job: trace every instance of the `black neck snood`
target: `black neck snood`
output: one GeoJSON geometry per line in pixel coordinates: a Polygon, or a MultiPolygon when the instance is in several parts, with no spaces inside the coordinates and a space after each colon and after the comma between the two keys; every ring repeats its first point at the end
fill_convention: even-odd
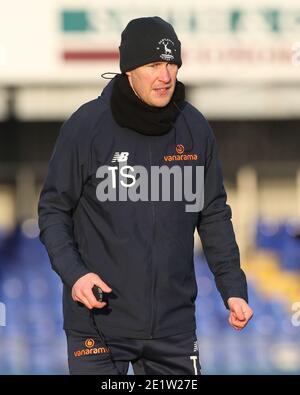
{"type": "Polygon", "coordinates": [[[164,107],[159,107],[151,106],[143,102],[134,92],[130,85],[127,75],[126,74],[116,75],[111,97],[111,107],[113,116],[115,120],[120,126],[132,129],[142,134],[156,136],[166,134],[172,128],[172,124],[175,120],[184,104],[185,94],[185,89],[184,84],[176,80],[176,86],[171,101],[164,107]]]}

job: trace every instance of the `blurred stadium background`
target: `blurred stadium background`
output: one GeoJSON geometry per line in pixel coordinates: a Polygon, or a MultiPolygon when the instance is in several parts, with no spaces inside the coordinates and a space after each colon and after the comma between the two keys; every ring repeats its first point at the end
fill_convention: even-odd
{"type": "Polygon", "coordinates": [[[217,137],[229,203],[233,210],[233,221],[241,253],[242,265],[248,276],[250,303],[256,314],[244,332],[236,332],[227,324],[227,313],[217,292],[201,250],[199,238],[195,238],[195,264],[198,284],[197,317],[200,354],[204,374],[300,374],[300,60],[300,1],[253,0],[249,2],[238,0],[198,1],[184,0],[146,1],[112,0],[108,1],[48,0],[0,1],[0,298],[0,374],[67,374],[66,340],[62,329],[61,286],[58,276],[51,270],[47,255],[38,238],[36,205],[47,166],[61,123],[83,103],[98,96],[107,82],[99,76],[107,71],[118,72],[118,48],[121,32],[130,19],[141,16],[158,15],[172,22],[182,42],[183,50],[183,65],[178,78],[186,84],[188,98],[209,120],[217,137]]]}

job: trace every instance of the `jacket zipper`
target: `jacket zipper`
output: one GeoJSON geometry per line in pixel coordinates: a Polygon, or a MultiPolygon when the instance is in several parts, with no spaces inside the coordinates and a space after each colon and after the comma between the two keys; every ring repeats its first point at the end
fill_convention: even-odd
{"type": "MultiPolygon", "coordinates": [[[[154,203],[151,199],[152,214],[152,218],[153,226],[152,237],[151,258],[152,278],[152,284],[151,291],[152,289],[151,296],[151,319],[150,324],[151,322],[150,329],[150,336],[151,340],[153,338],[154,324],[155,312],[155,308],[156,304],[154,299],[155,283],[155,272],[153,256],[153,246],[155,238],[155,210],[154,203]]],[[[152,159],[151,145],[150,141],[148,147],[149,151],[150,169],[151,173],[152,159]]]]}

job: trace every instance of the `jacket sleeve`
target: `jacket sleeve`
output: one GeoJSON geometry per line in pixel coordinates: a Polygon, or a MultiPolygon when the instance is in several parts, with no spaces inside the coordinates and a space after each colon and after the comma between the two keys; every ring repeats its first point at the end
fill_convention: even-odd
{"type": "Polygon", "coordinates": [[[214,135],[207,121],[205,120],[209,131],[208,140],[208,146],[205,163],[204,196],[204,203],[203,210],[200,212],[197,230],[202,241],[203,251],[208,263],[210,269],[214,276],[216,284],[227,310],[229,308],[227,302],[229,297],[239,297],[248,302],[247,285],[245,274],[240,267],[240,262],[239,249],[235,239],[235,236],[231,220],[231,210],[230,206],[226,204],[227,198],[226,192],[224,188],[222,172],[218,156],[216,143],[214,135]]]}
{"type": "Polygon", "coordinates": [[[45,246],[49,256],[53,270],[56,271],[64,283],[70,287],[81,277],[89,272],[85,266],[77,249],[73,233],[73,213],[80,198],[82,190],[84,177],[83,164],[80,158],[80,145],[75,138],[76,131],[79,127],[77,123],[72,121],[72,117],[62,125],[48,168],[48,172],[40,196],[38,207],[40,234],[40,239],[45,246]]]}

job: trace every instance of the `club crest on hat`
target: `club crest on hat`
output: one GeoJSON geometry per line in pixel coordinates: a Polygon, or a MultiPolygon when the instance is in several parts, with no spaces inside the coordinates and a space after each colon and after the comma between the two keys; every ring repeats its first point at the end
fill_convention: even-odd
{"type": "Polygon", "coordinates": [[[164,60],[165,61],[170,61],[174,60],[173,50],[175,52],[176,52],[175,45],[173,41],[169,39],[165,38],[162,38],[158,43],[159,46],[156,49],[164,52],[160,54],[160,58],[164,60]]]}

